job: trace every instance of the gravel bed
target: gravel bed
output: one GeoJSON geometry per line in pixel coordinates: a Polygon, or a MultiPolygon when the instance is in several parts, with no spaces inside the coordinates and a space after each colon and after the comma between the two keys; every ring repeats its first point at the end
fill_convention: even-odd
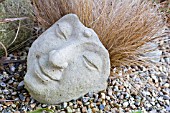
{"type": "MultiPolygon", "coordinates": [[[[99,93],[94,93],[90,92],[77,100],[73,100],[69,102],[65,102],[61,104],[57,105],[53,105],[41,104],[32,98],[24,87],[23,78],[26,72],[26,58],[30,45],[28,45],[21,51],[14,52],[9,55],[8,59],[10,62],[6,61],[6,62],[0,65],[0,113],[25,113],[41,108],[48,108],[53,110],[57,113],[70,113],[74,112],[79,113],[96,113],[94,112],[101,113],[126,113],[124,112],[130,113],[137,110],[142,110],[142,113],[166,113],[170,112],[170,56],[169,58],[163,55],[170,55],[170,36],[167,35],[165,40],[160,41],[160,48],[162,51],[163,58],[162,56],[160,63],[163,65],[156,66],[149,68],[142,66],[135,66],[127,67],[114,76],[110,76],[108,80],[108,89],[99,93]],[[130,71],[134,72],[131,74],[127,74],[123,72],[130,71]]],[[[117,71],[114,68],[113,71],[117,71]]]]}

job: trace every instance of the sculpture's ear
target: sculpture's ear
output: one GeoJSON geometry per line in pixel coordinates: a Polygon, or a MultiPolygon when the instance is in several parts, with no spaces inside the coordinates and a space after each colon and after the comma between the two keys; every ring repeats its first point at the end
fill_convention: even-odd
{"type": "Polygon", "coordinates": [[[56,31],[59,36],[60,34],[60,37],[65,37],[63,38],[68,39],[68,37],[72,35],[73,30],[76,26],[79,21],[78,17],[76,16],[78,15],[73,14],[69,14],[65,16],[60,19],[56,24],[57,26],[56,31]]]}

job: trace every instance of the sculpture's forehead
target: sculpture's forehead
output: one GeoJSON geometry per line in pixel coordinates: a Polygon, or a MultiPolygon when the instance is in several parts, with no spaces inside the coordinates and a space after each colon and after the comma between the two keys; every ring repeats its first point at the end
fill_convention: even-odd
{"type": "MultiPolygon", "coordinates": [[[[49,53],[48,52],[55,49],[59,49],[61,47],[67,46],[76,42],[79,43],[83,43],[87,42],[96,43],[97,41],[98,45],[100,42],[98,38],[96,33],[91,29],[86,27],[77,19],[75,19],[71,21],[67,19],[63,19],[57,22],[41,35],[35,42],[32,46],[34,46],[35,52],[45,53],[49,53]]],[[[101,43],[100,45],[102,45],[101,43]]]]}

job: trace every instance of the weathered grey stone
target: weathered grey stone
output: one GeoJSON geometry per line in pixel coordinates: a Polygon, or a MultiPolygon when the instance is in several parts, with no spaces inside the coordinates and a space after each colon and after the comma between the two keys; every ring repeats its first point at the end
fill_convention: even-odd
{"type": "Polygon", "coordinates": [[[84,95],[89,92],[98,92],[107,88],[107,80],[110,73],[110,64],[109,53],[102,44],[99,39],[97,35],[93,30],[86,27],[81,23],[76,15],[72,14],[67,14],[69,15],[64,16],[40,36],[32,45],[29,51],[27,62],[28,67],[27,68],[27,72],[24,79],[25,86],[33,98],[43,103],[54,104],[60,103],[65,101],[69,101],[73,99],[76,99],[84,95]]]}

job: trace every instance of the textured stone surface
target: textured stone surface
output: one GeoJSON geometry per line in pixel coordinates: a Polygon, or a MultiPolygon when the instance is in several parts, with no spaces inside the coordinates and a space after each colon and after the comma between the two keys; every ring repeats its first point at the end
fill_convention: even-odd
{"type": "Polygon", "coordinates": [[[60,103],[65,101],[69,101],[73,99],[76,99],[85,94],[89,92],[97,92],[106,89],[107,85],[107,80],[110,73],[110,64],[109,53],[102,44],[99,39],[97,35],[93,30],[86,27],[81,23],[76,15],[72,14],[67,14],[69,15],[64,16],[40,36],[32,45],[29,51],[27,62],[27,72],[24,79],[25,86],[33,98],[43,103],[54,104],[60,103]]]}

